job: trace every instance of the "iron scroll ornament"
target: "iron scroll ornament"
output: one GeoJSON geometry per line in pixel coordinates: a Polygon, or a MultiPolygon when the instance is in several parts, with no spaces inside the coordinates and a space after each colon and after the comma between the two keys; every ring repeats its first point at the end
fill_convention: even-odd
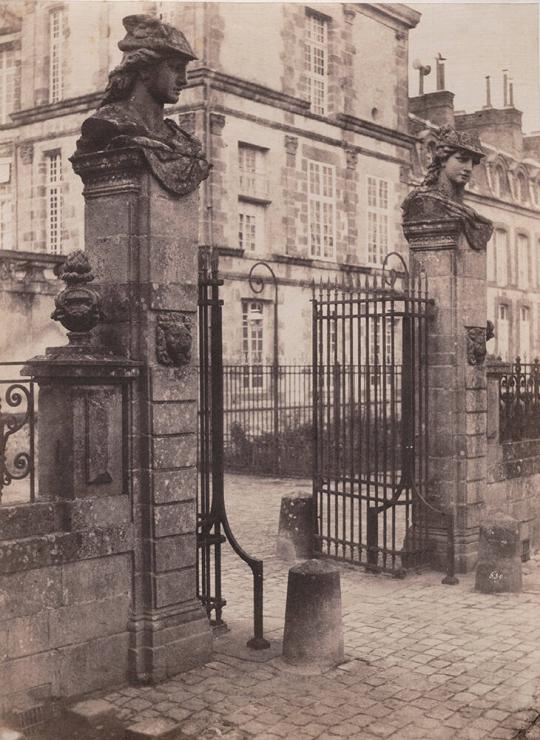
{"type": "Polygon", "coordinates": [[[7,388],[5,395],[5,402],[10,408],[15,409],[26,404],[25,410],[21,417],[15,413],[2,414],[2,406],[0,402],[0,502],[2,495],[3,488],[9,485],[15,480],[21,480],[28,476],[32,469],[32,458],[29,452],[22,451],[17,453],[13,459],[12,466],[8,468],[6,452],[9,439],[26,425],[33,415],[33,397],[30,389],[19,383],[14,383],[7,388]]]}

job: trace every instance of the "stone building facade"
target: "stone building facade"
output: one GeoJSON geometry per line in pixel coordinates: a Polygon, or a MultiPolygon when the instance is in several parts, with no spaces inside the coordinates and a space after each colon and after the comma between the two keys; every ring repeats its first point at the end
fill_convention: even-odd
{"type": "Polygon", "coordinates": [[[419,138],[413,170],[417,178],[421,177],[438,125],[452,124],[459,130],[477,133],[481,139],[487,155],[476,168],[466,194],[466,202],[494,222],[494,233],[487,249],[487,284],[488,318],[495,324],[495,339],[488,344],[488,351],[505,360],[521,357],[522,362],[530,362],[540,354],[540,134],[523,135],[521,121],[522,115],[509,97],[507,106],[499,109],[487,106],[473,113],[454,112],[453,93],[445,89],[410,99],[410,131],[419,138]]]}
{"type": "MultiPolygon", "coordinates": [[[[540,135],[523,136],[520,113],[511,103],[502,109],[484,108],[472,114],[454,113],[452,92],[441,90],[408,100],[408,34],[421,15],[403,5],[339,4],[255,4],[151,2],[80,4],[28,0],[20,5],[5,2],[0,14],[0,261],[2,250],[58,254],[84,247],[82,187],[67,158],[73,153],[82,120],[96,107],[107,82],[107,72],[121,57],[116,45],[123,17],[132,12],[152,12],[183,29],[199,59],[190,66],[188,86],[170,115],[198,136],[214,167],[203,190],[199,242],[219,248],[225,281],[225,363],[271,363],[274,343],[274,291],[268,283],[260,294],[253,293],[248,281],[249,270],[260,260],[270,263],[278,282],[278,352],[282,363],[310,363],[310,281],[340,278],[346,273],[373,271],[388,251],[404,249],[400,205],[407,192],[421,177],[435,126],[446,122],[479,133],[489,155],[477,170],[467,196],[469,202],[497,226],[488,254],[488,311],[497,331],[489,350],[502,357],[529,360],[540,353],[540,135]]],[[[32,320],[31,346],[37,351],[46,345],[51,327],[47,310],[36,307],[40,301],[17,299],[28,291],[24,280],[0,292],[3,307],[32,320]]],[[[0,337],[0,354],[20,358],[22,338],[11,323],[0,337]]],[[[269,272],[259,267],[256,274],[269,278],[269,272]]]]}
{"type": "MultiPolygon", "coordinates": [[[[333,279],[351,271],[368,272],[379,267],[386,252],[403,248],[400,205],[408,189],[407,172],[415,140],[408,131],[408,34],[421,16],[404,5],[336,4],[306,6],[297,4],[159,3],[60,3],[27,1],[14,11],[9,3],[0,22],[0,50],[14,49],[12,77],[17,81],[4,103],[9,111],[0,130],[0,173],[4,170],[4,210],[0,209],[2,248],[57,254],[84,246],[82,188],[69,163],[82,121],[96,106],[107,82],[107,72],[121,57],[114,44],[121,32],[121,18],[132,12],[154,12],[184,31],[199,59],[189,68],[189,84],[168,114],[199,137],[214,169],[203,190],[199,242],[219,248],[224,282],[226,363],[270,363],[273,344],[273,291],[267,284],[258,296],[251,289],[247,278],[251,267],[261,260],[270,263],[279,284],[279,355],[282,362],[310,364],[310,281],[333,279]]],[[[11,353],[16,341],[12,335],[7,345],[11,353]]]]}

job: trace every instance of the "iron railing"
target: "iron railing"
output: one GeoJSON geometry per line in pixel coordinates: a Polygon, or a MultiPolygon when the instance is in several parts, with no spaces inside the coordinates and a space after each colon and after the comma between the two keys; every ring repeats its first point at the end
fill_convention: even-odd
{"type": "MultiPolygon", "coordinates": [[[[311,477],[312,468],[313,406],[313,373],[311,365],[227,365],[223,366],[224,384],[224,460],[228,470],[287,476],[311,477]]],[[[329,365],[318,390],[320,403],[325,407],[324,419],[333,427],[350,414],[350,403],[353,398],[361,400],[364,414],[370,404],[375,419],[374,409],[375,400],[368,397],[369,389],[381,391],[383,382],[388,385],[387,417],[400,417],[401,367],[395,364],[391,370],[380,365],[347,365],[336,362],[329,365]],[[390,384],[395,389],[394,396],[390,397],[390,384]]],[[[382,437],[384,431],[373,429],[382,437]]],[[[376,403],[382,404],[382,396],[376,403]]],[[[375,432],[371,440],[378,438],[375,432]]]]}
{"type": "Polygon", "coordinates": [[[0,367],[0,504],[20,503],[27,501],[33,502],[36,496],[35,473],[35,444],[36,430],[35,389],[33,379],[19,376],[24,363],[16,362],[1,362],[0,367]]]}
{"type": "Polygon", "coordinates": [[[313,373],[314,377],[313,410],[315,429],[313,445],[313,493],[315,516],[315,551],[318,555],[365,565],[369,570],[386,570],[398,575],[429,562],[428,520],[428,389],[427,358],[429,301],[426,275],[409,275],[401,258],[396,255],[403,269],[401,279],[385,268],[382,275],[367,276],[361,283],[313,286],[313,373]],[[338,378],[339,386],[336,402],[327,402],[328,390],[338,378]]]}
{"type": "Polygon", "coordinates": [[[499,380],[499,441],[515,441],[540,438],[540,362],[537,358],[531,363],[522,363],[518,356],[507,372],[501,374],[499,380]]]}

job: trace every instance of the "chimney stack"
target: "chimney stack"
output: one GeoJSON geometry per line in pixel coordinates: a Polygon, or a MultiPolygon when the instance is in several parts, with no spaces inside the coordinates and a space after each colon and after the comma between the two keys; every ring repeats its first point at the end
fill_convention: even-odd
{"type": "Polygon", "coordinates": [[[503,70],[503,107],[507,107],[508,105],[508,73],[507,75],[508,70],[504,69],[503,70]]]}
{"type": "Polygon", "coordinates": [[[486,83],[486,104],[484,108],[492,108],[491,95],[490,77],[489,75],[485,77],[486,83]]]}
{"type": "Polygon", "coordinates": [[[445,70],[444,61],[447,60],[441,56],[443,55],[439,52],[436,58],[436,86],[437,91],[441,91],[445,89],[445,70]]]}
{"type": "Polygon", "coordinates": [[[513,108],[514,106],[513,84],[513,83],[514,82],[510,82],[509,87],[509,106],[513,108]]]}

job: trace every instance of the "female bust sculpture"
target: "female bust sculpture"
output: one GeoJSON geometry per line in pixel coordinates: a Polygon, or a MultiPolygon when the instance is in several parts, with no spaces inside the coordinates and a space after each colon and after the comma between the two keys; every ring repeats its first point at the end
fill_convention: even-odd
{"type": "Polygon", "coordinates": [[[196,58],[184,35],[173,27],[147,15],[133,15],[122,19],[127,35],[117,44],[124,54],[121,64],[111,71],[105,95],[96,113],[82,123],[82,135],[77,144],[77,154],[115,148],[136,146],[141,148],[154,175],[169,190],[178,195],[190,192],[208,175],[209,166],[201,150],[200,142],[170,119],[163,119],[163,105],[176,103],[183,87],[187,85],[186,70],[187,64],[196,58]]]}
{"type": "Polygon", "coordinates": [[[405,221],[437,220],[441,219],[456,218],[462,221],[465,234],[472,248],[477,249],[484,249],[492,233],[493,228],[491,222],[463,203],[464,189],[470,178],[474,166],[478,164],[484,155],[477,137],[470,134],[458,132],[450,126],[443,126],[440,130],[437,143],[425,177],[420,187],[414,189],[406,198],[402,206],[405,221]]]}

